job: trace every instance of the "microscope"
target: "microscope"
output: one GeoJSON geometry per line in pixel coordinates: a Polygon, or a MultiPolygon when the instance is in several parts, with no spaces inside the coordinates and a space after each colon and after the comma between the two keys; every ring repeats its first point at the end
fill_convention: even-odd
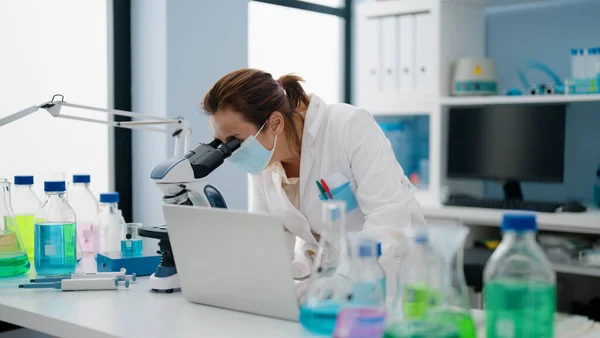
{"type": "MultiPolygon", "coordinates": [[[[222,164],[241,144],[239,140],[232,138],[224,143],[216,139],[207,144],[201,143],[195,148],[183,156],[170,158],[157,165],[151,173],[151,178],[163,194],[163,203],[171,204],[221,208],[227,208],[225,200],[217,188],[202,180],[222,164]]],[[[169,239],[166,225],[150,227],[143,227],[138,230],[138,234],[143,237],[159,239],[159,252],[161,256],[161,262],[155,273],[150,276],[150,288],[154,291],[171,293],[180,288],[180,284],[169,239]]]]}

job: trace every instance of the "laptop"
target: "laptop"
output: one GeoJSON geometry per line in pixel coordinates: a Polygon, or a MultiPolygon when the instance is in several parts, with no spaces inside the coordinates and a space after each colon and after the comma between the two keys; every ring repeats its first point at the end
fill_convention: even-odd
{"type": "Polygon", "coordinates": [[[280,219],[269,215],[253,214],[225,209],[172,205],[164,205],[163,209],[172,248],[184,298],[191,302],[298,322],[299,310],[294,281],[292,277],[290,259],[284,239],[284,229],[280,219]]]}

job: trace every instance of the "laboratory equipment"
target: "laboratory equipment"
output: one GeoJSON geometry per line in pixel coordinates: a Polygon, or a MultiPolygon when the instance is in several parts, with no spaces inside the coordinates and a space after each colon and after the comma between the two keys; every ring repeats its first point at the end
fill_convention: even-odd
{"type": "Polygon", "coordinates": [[[33,261],[34,251],[34,215],[41,205],[41,201],[33,191],[34,177],[32,176],[14,176],[14,186],[11,192],[11,201],[17,224],[29,259],[33,261]]]}
{"type": "Polygon", "coordinates": [[[18,288],[33,289],[44,289],[48,288],[61,290],[64,291],[80,291],[103,290],[115,290],[119,289],[119,286],[124,286],[125,290],[129,288],[130,284],[129,280],[121,281],[114,277],[112,278],[80,279],[64,279],[60,281],[44,283],[20,284],[18,288]]]}
{"type": "Polygon", "coordinates": [[[535,238],[537,229],[535,214],[504,214],[501,228],[503,235],[502,241],[487,263],[484,270],[484,300],[486,311],[486,338],[504,337],[524,338],[529,337],[549,338],[554,336],[554,319],[556,308],[556,278],[551,265],[535,238]]]}
{"type": "Polygon", "coordinates": [[[124,237],[121,238],[121,252],[123,257],[138,257],[142,256],[142,240],[138,233],[138,229],[142,227],[142,223],[126,223],[124,226],[124,237]]]}
{"type": "Polygon", "coordinates": [[[340,309],[346,302],[351,289],[346,277],[340,276],[339,272],[347,270],[349,266],[348,253],[348,245],[345,226],[346,210],[345,202],[332,200],[322,203],[322,231],[320,235],[319,247],[314,260],[313,269],[306,292],[304,300],[300,310],[300,322],[305,329],[317,334],[331,335],[334,331],[337,316],[340,309]]]}
{"type": "Polygon", "coordinates": [[[77,239],[80,247],[84,255],[90,255],[94,254],[94,234],[93,223],[99,211],[99,207],[98,202],[94,195],[90,189],[90,185],[91,179],[90,175],[73,175],[72,179],[73,183],[68,192],[68,200],[77,217],[77,239]]]}
{"type": "Polygon", "coordinates": [[[338,314],[334,334],[335,338],[366,337],[382,337],[385,330],[386,307],[385,278],[385,272],[377,261],[380,254],[381,246],[372,238],[356,234],[349,240],[350,244],[349,252],[350,260],[350,266],[347,283],[349,284],[346,304],[342,306],[338,314]]]}
{"type": "Polygon", "coordinates": [[[600,208],[600,167],[599,167],[596,172],[596,179],[594,184],[593,193],[593,198],[594,206],[600,208]]]}
{"type": "Polygon", "coordinates": [[[68,203],[65,197],[66,186],[64,181],[46,181],[44,184],[44,189],[47,196],[45,201],[35,215],[34,236],[35,240],[34,249],[34,256],[35,268],[38,275],[60,275],[74,273],[77,261],[76,222],[76,217],[74,212],[68,203]]]}
{"type": "Polygon", "coordinates": [[[86,279],[109,278],[116,278],[120,280],[124,280],[128,279],[134,281],[137,279],[137,275],[135,273],[130,275],[126,275],[127,271],[124,267],[118,271],[114,272],[105,272],[83,273],[74,273],[69,275],[55,276],[41,278],[31,279],[30,280],[31,283],[35,283],[50,282],[59,281],[63,279],[86,279]],[[129,278],[126,277],[129,276],[129,278]]]}
{"type": "Polygon", "coordinates": [[[119,194],[115,192],[114,192],[100,194],[100,211],[94,221],[94,251],[96,255],[101,253],[105,255],[115,253],[119,253],[120,257],[120,245],[124,230],[125,220],[118,210],[119,194]]]}
{"type": "Polygon", "coordinates": [[[550,67],[543,63],[532,59],[526,59],[521,62],[517,71],[519,79],[523,87],[528,91],[530,95],[542,95],[565,94],[565,85],[561,79],[550,67]],[[529,80],[527,73],[532,70],[536,70],[547,75],[551,80],[553,82],[547,83],[540,83],[532,84],[529,80]]]}
{"type": "Polygon", "coordinates": [[[125,269],[130,273],[134,274],[137,276],[149,276],[154,273],[161,262],[161,256],[157,254],[147,255],[136,257],[123,257],[120,252],[114,252],[103,254],[99,253],[96,257],[96,263],[97,271],[102,273],[115,272],[125,269]]]}
{"type": "Polygon", "coordinates": [[[593,249],[589,249],[580,251],[579,254],[579,262],[583,265],[591,266],[596,267],[600,267],[600,250],[595,248],[593,249]]]}
{"type": "Polygon", "coordinates": [[[497,92],[497,82],[496,65],[494,60],[489,58],[463,58],[456,61],[454,68],[452,90],[452,95],[459,96],[495,95],[497,92]]]}
{"type": "MultiPolygon", "coordinates": [[[[564,174],[566,105],[502,105],[471,108],[456,108],[450,109],[448,136],[447,177],[454,178],[491,179],[504,181],[504,200],[518,205],[523,197],[519,181],[562,182],[564,174]]],[[[556,203],[554,211],[563,203],[556,203]]],[[[536,202],[530,206],[544,205],[536,202]]]]}
{"type": "Polygon", "coordinates": [[[30,264],[17,224],[17,222],[12,211],[10,200],[10,184],[6,179],[0,178],[0,277],[6,277],[18,275],[25,273],[29,270],[30,264]]]}
{"type": "Polygon", "coordinates": [[[440,305],[432,310],[430,314],[430,319],[436,322],[443,323],[453,326],[457,329],[460,338],[476,338],[476,327],[470,312],[470,303],[463,265],[464,244],[470,229],[462,225],[454,224],[443,224],[441,225],[428,225],[427,230],[432,246],[439,254],[442,259],[442,280],[440,305]]]}

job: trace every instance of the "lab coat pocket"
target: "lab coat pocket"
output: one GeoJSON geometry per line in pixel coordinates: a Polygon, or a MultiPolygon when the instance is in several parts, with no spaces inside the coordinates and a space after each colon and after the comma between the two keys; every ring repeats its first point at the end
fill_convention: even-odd
{"type": "MultiPolygon", "coordinates": [[[[350,185],[349,181],[344,184],[336,188],[331,190],[331,194],[334,200],[341,200],[346,202],[346,209],[347,213],[351,212],[357,208],[358,204],[356,197],[350,185]]],[[[319,200],[327,200],[323,195],[319,195],[319,200]]]]}

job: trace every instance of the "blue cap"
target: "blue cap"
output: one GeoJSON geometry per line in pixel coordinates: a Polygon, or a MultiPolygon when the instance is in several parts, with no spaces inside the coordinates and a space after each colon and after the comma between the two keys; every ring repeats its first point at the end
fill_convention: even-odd
{"type": "Polygon", "coordinates": [[[104,193],[100,194],[100,203],[119,203],[119,193],[117,192],[110,192],[108,193],[104,193]]]}
{"type": "Polygon", "coordinates": [[[17,185],[30,185],[34,184],[34,176],[14,176],[14,184],[17,185]]]}
{"type": "Polygon", "coordinates": [[[579,49],[579,54],[582,55],[584,54],[584,50],[583,49],[579,49]]]}
{"type": "Polygon", "coordinates": [[[91,182],[91,178],[90,175],[86,174],[83,174],[79,175],[73,175],[73,183],[89,183],[91,182]]]}
{"type": "Polygon", "coordinates": [[[66,188],[65,181],[45,181],[44,184],[44,191],[47,192],[62,192],[66,191],[66,188]]]}
{"type": "Polygon", "coordinates": [[[378,252],[374,252],[373,248],[374,249],[373,245],[360,245],[359,248],[359,257],[372,257],[376,255],[377,253],[378,252]]]}
{"type": "Polygon", "coordinates": [[[415,238],[415,242],[419,244],[427,244],[429,242],[428,237],[426,234],[418,234],[415,238]]]}
{"type": "Polygon", "coordinates": [[[536,217],[535,214],[504,214],[503,219],[501,226],[501,231],[515,231],[519,232],[528,231],[536,231],[537,229],[536,217]]]}
{"type": "Polygon", "coordinates": [[[381,257],[382,253],[382,246],[381,242],[378,242],[377,245],[377,257],[381,257]]]}
{"type": "Polygon", "coordinates": [[[577,49],[573,48],[571,49],[570,50],[570,54],[573,55],[577,55],[577,49]]]}

